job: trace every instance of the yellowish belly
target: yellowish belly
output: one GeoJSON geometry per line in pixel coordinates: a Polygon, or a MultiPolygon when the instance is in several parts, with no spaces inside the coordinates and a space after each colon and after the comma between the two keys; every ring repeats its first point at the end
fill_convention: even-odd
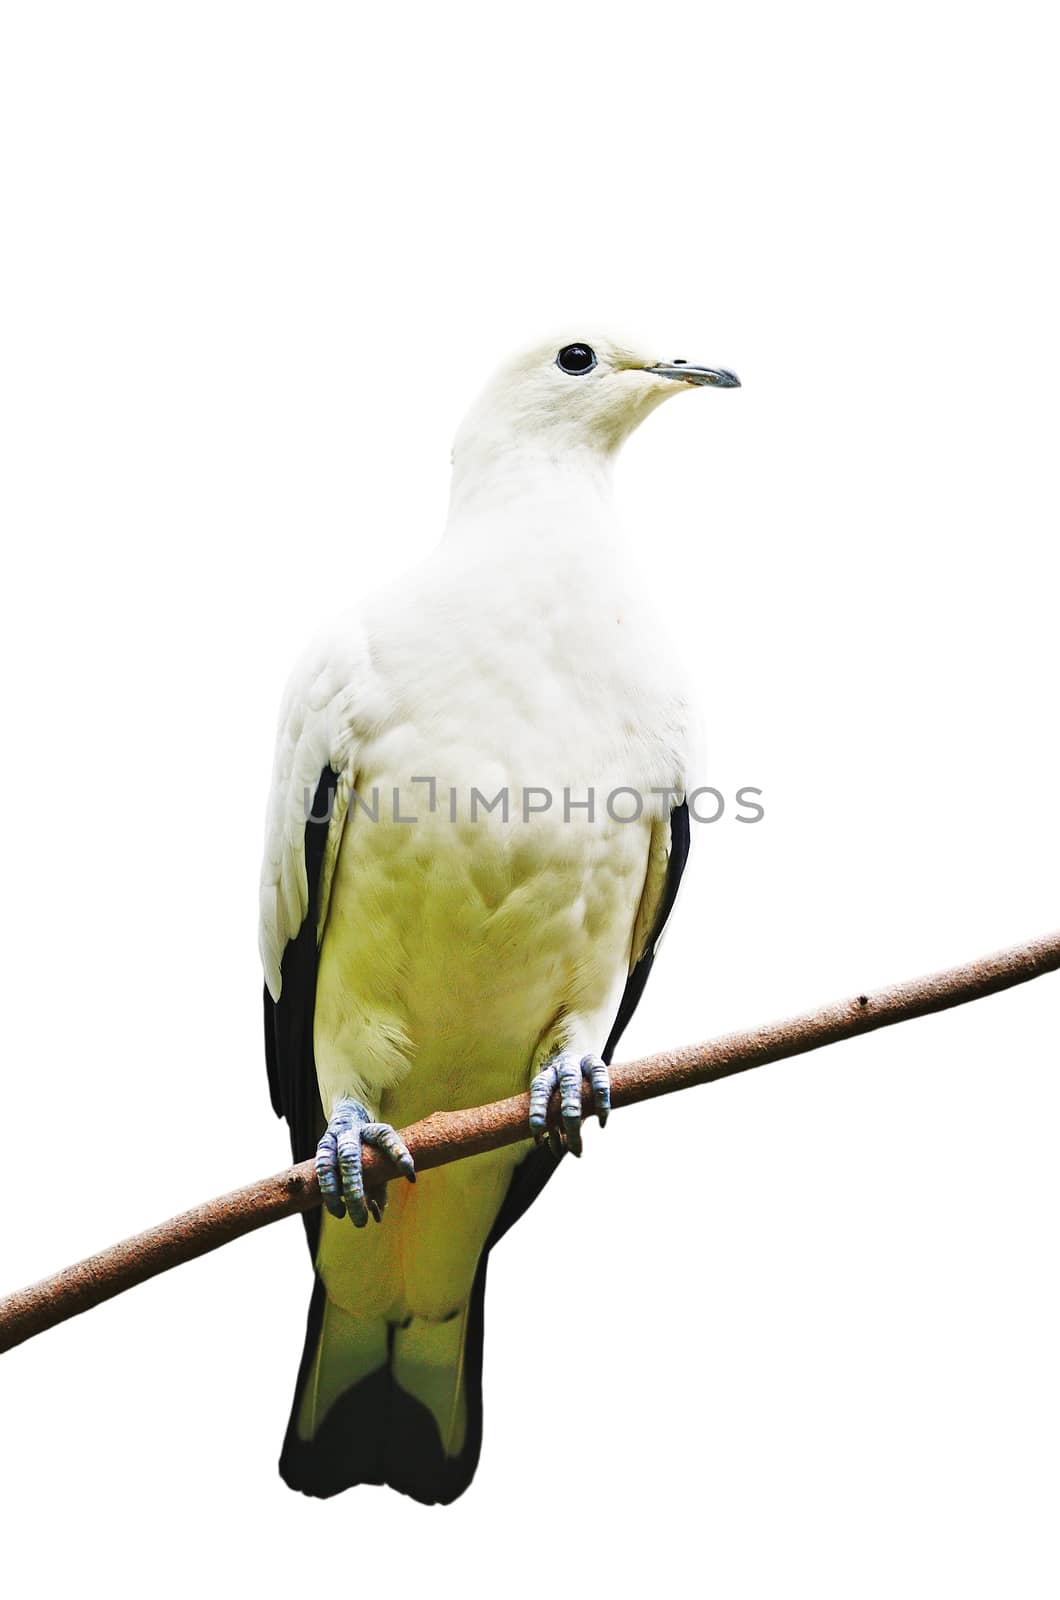
{"type": "MultiPolygon", "coordinates": [[[[411,825],[350,815],[337,859],[319,967],[314,1040],[321,1099],[327,1114],[341,1097],[359,1098],[376,1116],[400,1128],[435,1111],[473,1106],[523,1091],[540,1060],[565,1043],[576,1018],[586,1048],[602,1049],[628,965],[632,931],[646,874],[649,828],[582,817],[503,821],[496,817],[455,825],[444,814],[411,825]]],[[[332,1301],[358,1317],[443,1319],[467,1299],[477,1262],[525,1146],[489,1154],[425,1174],[414,1187],[393,1182],[384,1223],[355,1233],[348,1222],[325,1217],[318,1263],[332,1301]]]]}
{"type": "Polygon", "coordinates": [[[487,820],[456,826],[442,816],[410,826],[356,818],[347,823],[336,867],[320,961],[314,1038],[321,1097],[326,1111],[342,1096],[353,1094],[397,1126],[437,1110],[477,1104],[525,1089],[537,1057],[553,1038],[562,1042],[566,1018],[602,1014],[627,968],[632,930],[646,873],[648,827],[581,819],[487,820]]]}

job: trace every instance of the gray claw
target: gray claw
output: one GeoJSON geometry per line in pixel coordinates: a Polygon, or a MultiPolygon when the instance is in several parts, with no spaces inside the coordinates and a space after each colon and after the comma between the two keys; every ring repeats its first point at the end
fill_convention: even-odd
{"type": "Polygon", "coordinates": [[[415,1181],[414,1161],[404,1142],[390,1125],[372,1121],[369,1111],[357,1101],[346,1099],[337,1103],[316,1152],[316,1171],[324,1204],[333,1215],[340,1217],[348,1213],[356,1228],[365,1226],[370,1215],[380,1222],[385,1204],[385,1189],[366,1198],[363,1176],[363,1148],[365,1144],[385,1153],[411,1183],[415,1181]]]}
{"type": "Polygon", "coordinates": [[[537,1144],[547,1134],[552,1152],[559,1157],[567,1147],[576,1157],[582,1154],[582,1080],[588,1081],[592,1087],[593,1106],[602,1127],[610,1111],[610,1087],[608,1069],[599,1056],[590,1053],[579,1059],[573,1052],[565,1051],[548,1060],[531,1081],[529,1119],[532,1132],[537,1144]],[[557,1089],[559,1093],[561,1130],[548,1125],[548,1108],[552,1093],[557,1089]]]}

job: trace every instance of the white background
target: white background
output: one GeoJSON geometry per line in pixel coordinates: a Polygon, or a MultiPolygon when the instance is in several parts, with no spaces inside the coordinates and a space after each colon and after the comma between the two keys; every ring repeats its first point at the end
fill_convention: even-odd
{"type": "MultiPolygon", "coordinates": [[[[693,666],[720,786],[762,786],[767,820],[698,830],[689,886],[624,1055],[756,1023],[1041,934],[1057,923],[1056,552],[1057,294],[1055,50],[1044,5],[255,6],[8,5],[0,38],[3,525],[2,661],[3,1029],[1,1287],[14,1287],[286,1161],[261,1062],[255,889],[276,702],[294,652],[317,621],[430,548],[444,518],[449,442],[465,405],[506,350],[580,315],[651,339],[660,353],[733,365],[745,388],[681,397],[634,436],[619,471],[622,511],[650,549],[659,599],[693,666]]],[[[377,1489],[310,1504],[275,1476],[311,1280],[299,1224],[278,1225],[42,1337],[0,1362],[2,1586],[108,1595],[295,1592],[527,1595],[690,1589],[724,1597],[1055,1594],[1058,1580],[1058,979],[615,1117],[495,1255],[488,1298],[485,1451],[471,1492],[434,1512],[377,1489]],[[584,1371],[578,1407],[559,1403],[551,1363],[584,1371]]]]}

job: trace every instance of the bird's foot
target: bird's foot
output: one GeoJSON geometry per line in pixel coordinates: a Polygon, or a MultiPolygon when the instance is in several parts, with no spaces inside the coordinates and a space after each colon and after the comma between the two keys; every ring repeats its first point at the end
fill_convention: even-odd
{"type": "Polygon", "coordinates": [[[354,1099],[342,1099],[336,1103],[326,1130],[318,1145],[315,1159],[318,1182],[325,1206],[332,1215],[341,1218],[348,1213],[356,1228],[365,1226],[370,1215],[380,1222],[386,1202],[386,1184],[366,1195],[362,1169],[362,1152],[364,1144],[383,1152],[411,1183],[416,1177],[413,1159],[405,1143],[390,1125],[372,1120],[370,1112],[354,1099]]]}
{"type": "Polygon", "coordinates": [[[562,1155],[564,1144],[576,1157],[582,1154],[582,1079],[591,1083],[593,1106],[601,1126],[605,1125],[610,1109],[610,1080],[607,1066],[598,1055],[588,1054],[579,1058],[575,1052],[564,1051],[549,1059],[533,1078],[530,1087],[530,1124],[536,1140],[540,1142],[548,1127],[548,1106],[554,1090],[559,1093],[561,1129],[548,1129],[549,1140],[555,1154],[562,1155]]]}

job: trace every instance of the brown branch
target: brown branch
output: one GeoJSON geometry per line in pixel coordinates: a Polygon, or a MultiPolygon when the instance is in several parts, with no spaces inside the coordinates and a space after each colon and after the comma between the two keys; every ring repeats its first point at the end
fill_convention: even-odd
{"type": "MultiPolygon", "coordinates": [[[[970,964],[842,1002],[799,1017],[704,1044],[659,1053],[612,1069],[612,1103],[615,1108],[718,1079],[990,995],[1060,968],[1060,932],[970,964]]],[[[249,1232],[321,1203],[313,1163],[309,1161],[199,1206],[0,1301],[0,1353],[164,1271],[209,1252],[249,1232]]],[[[402,1131],[419,1171],[530,1139],[527,1094],[474,1109],[433,1115],[402,1131]]],[[[365,1150],[365,1178],[375,1185],[398,1176],[383,1156],[365,1150]]]]}

